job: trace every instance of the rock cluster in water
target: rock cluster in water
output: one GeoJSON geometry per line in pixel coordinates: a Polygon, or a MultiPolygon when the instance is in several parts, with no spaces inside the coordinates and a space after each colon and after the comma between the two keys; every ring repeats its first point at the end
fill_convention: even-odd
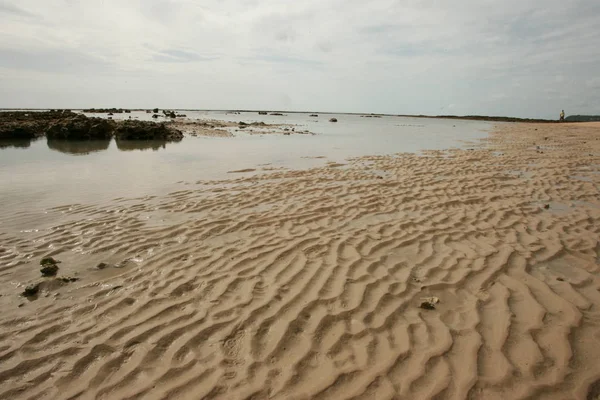
{"type": "Polygon", "coordinates": [[[34,139],[45,136],[49,139],[68,140],[105,140],[113,138],[120,140],[158,140],[177,141],[183,139],[182,132],[164,123],[132,120],[118,121],[89,117],[68,111],[51,111],[47,112],[0,112],[0,139],[34,139]]]}

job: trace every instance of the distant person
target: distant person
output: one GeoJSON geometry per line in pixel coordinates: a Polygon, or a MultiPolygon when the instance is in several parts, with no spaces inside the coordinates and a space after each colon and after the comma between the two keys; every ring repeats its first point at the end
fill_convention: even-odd
{"type": "Polygon", "coordinates": [[[563,109],[560,114],[560,121],[563,122],[564,122],[565,118],[565,114],[563,109]]]}

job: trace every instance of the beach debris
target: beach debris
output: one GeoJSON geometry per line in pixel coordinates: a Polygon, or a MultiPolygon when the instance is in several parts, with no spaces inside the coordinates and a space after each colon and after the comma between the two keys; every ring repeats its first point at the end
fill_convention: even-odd
{"type": "Polygon", "coordinates": [[[75,277],[66,276],[68,277],[60,277],[56,279],[65,283],[70,283],[74,282],[79,281],[79,278],[75,277]]]}
{"type": "Polygon", "coordinates": [[[40,270],[42,276],[47,277],[51,277],[56,276],[57,273],[59,268],[56,264],[50,264],[48,265],[44,265],[40,270]]]}
{"type": "Polygon", "coordinates": [[[332,118],[328,121],[331,122],[338,122],[337,118],[332,118]]]}
{"type": "Polygon", "coordinates": [[[440,301],[441,300],[437,297],[431,297],[421,298],[422,301],[420,305],[420,308],[428,310],[433,310],[435,309],[435,305],[439,303],[440,301]]]}
{"type": "Polygon", "coordinates": [[[61,261],[57,260],[52,257],[45,257],[40,261],[40,265],[44,266],[45,265],[55,265],[61,263],[61,261]]]}
{"type": "Polygon", "coordinates": [[[40,287],[39,289],[40,284],[38,283],[36,284],[28,285],[24,290],[21,295],[24,297],[33,297],[38,295],[40,287]]]}
{"type": "Polygon", "coordinates": [[[40,264],[42,268],[40,270],[41,274],[45,277],[49,277],[56,276],[57,273],[59,269],[58,264],[62,262],[51,257],[45,257],[41,259],[40,264]]]}
{"type": "Polygon", "coordinates": [[[112,265],[104,262],[100,262],[96,267],[96,269],[101,270],[111,267],[115,267],[112,265]]]}

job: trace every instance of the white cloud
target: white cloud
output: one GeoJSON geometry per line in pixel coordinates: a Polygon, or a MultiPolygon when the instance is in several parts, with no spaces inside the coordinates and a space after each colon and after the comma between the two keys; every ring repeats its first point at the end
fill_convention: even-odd
{"type": "Polygon", "coordinates": [[[449,3],[438,0],[299,0],[291,3],[278,0],[143,0],[0,0],[0,107],[149,107],[283,109],[430,114],[451,113],[555,117],[556,111],[564,108],[569,113],[600,113],[596,76],[600,68],[600,53],[595,49],[600,41],[600,3],[596,0],[504,0],[501,5],[493,0],[457,0],[449,3]]]}

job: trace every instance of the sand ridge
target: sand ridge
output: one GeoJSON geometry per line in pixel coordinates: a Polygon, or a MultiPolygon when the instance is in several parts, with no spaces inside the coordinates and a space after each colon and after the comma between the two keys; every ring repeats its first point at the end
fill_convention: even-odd
{"type": "Polygon", "coordinates": [[[600,394],[600,254],[600,198],[600,127],[596,124],[503,124],[486,140],[470,149],[356,158],[336,168],[329,166],[301,171],[285,170],[198,184],[197,189],[138,199],[120,199],[108,205],[69,205],[48,211],[62,222],[40,231],[20,232],[0,226],[0,278],[4,287],[0,302],[0,398],[23,399],[497,399],[587,399],[600,394]],[[23,284],[39,280],[38,260],[47,254],[62,260],[61,271],[78,276],[81,280],[50,291],[29,302],[18,296],[23,284]],[[428,296],[441,299],[432,311],[418,307],[428,296]],[[94,269],[100,261],[119,265],[123,268],[94,269]]]}

